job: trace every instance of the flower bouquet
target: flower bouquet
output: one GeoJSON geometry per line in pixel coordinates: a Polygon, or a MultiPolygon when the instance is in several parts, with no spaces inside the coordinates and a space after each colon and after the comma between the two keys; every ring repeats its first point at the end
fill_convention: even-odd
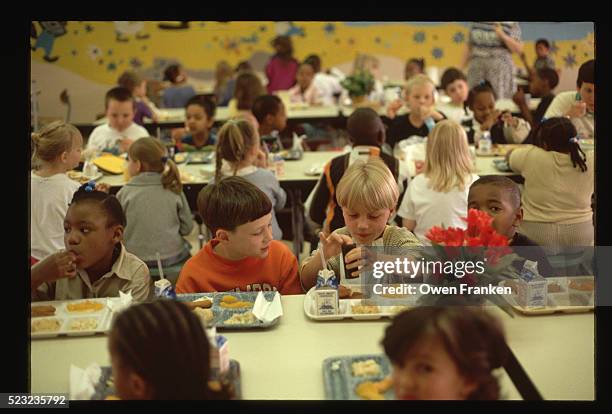
{"type": "Polygon", "coordinates": [[[468,304],[482,304],[486,299],[497,305],[512,316],[509,306],[505,300],[498,292],[497,284],[501,281],[507,279],[518,279],[518,274],[512,263],[520,258],[508,245],[508,239],[496,232],[492,226],[493,218],[484,212],[473,209],[469,209],[467,218],[462,219],[467,222],[467,229],[463,229],[451,227],[447,228],[434,226],[425,235],[432,243],[431,249],[425,249],[425,260],[432,262],[442,262],[444,266],[434,267],[434,271],[430,273],[426,283],[433,286],[442,287],[429,294],[421,296],[420,303],[426,305],[434,305],[441,299],[450,294],[458,295],[468,304]]]}

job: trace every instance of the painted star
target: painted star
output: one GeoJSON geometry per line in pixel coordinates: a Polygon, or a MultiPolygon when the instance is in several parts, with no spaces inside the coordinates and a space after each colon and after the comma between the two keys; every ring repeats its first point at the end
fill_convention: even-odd
{"type": "Polygon", "coordinates": [[[350,45],[354,45],[355,42],[353,38],[349,38],[348,40],[348,44],[350,45]]]}
{"type": "Polygon", "coordinates": [[[426,37],[425,33],[421,31],[417,32],[413,35],[413,41],[416,43],[422,43],[425,41],[426,37]]]}
{"type": "Polygon", "coordinates": [[[73,56],[77,56],[78,53],[77,50],[72,50],[71,53],[73,56]]]}
{"type": "Polygon", "coordinates": [[[381,38],[379,37],[377,37],[373,40],[375,40],[375,43],[380,44],[381,42],[381,38]]]}
{"type": "Polygon", "coordinates": [[[90,33],[91,32],[95,29],[90,25],[88,23],[85,27],[86,32],[90,33]]]}
{"type": "Polygon", "coordinates": [[[567,55],[563,57],[565,65],[567,68],[571,68],[575,66],[577,62],[576,63],[576,58],[574,54],[568,52],[568,54],[567,55]]]}
{"type": "Polygon", "coordinates": [[[555,41],[552,41],[550,48],[550,53],[552,54],[556,54],[558,50],[558,47],[555,41]]]}
{"type": "Polygon", "coordinates": [[[116,70],[117,67],[115,63],[113,62],[112,62],[107,65],[107,69],[108,71],[112,71],[116,70]]]}
{"type": "Polygon", "coordinates": [[[263,26],[259,26],[259,30],[262,32],[263,32],[267,31],[267,27],[262,25],[263,26]]]}
{"type": "Polygon", "coordinates": [[[575,44],[572,45],[572,50],[576,50],[576,48],[577,48],[575,44]]]}
{"type": "Polygon", "coordinates": [[[131,58],[129,62],[130,66],[135,67],[133,68],[138,68],[142,66],[142,62],[137,58],[131,58]]]}
{"type": "Polygon", "coordinates": [[[141,49],[143,50],[141,51],[146,51],[147,50],[147,46],[145,45],[143,45],[141,49]]]}
{"type": "Polygon", "coordinates": [[[73,33],[74,35],[78,35],[79,31],[78,33],[78,30],[74,30],[73,33]]]}
{"type": "Polygon", "coordinates": [[[453,36],[453,42],[459,44],[459,43],[463,43],[465,40],[465,34],[462,32],[456,32],[453,36]]]}
{"type": "Polygon", "coordinates": [[[102,59],[101,58],[98,62],[99,65],[103,65],[104,64],[104,60],[102,59]]]}
{"type": "Polygon", "coordinates": [[[113,53],[112,49],[109,49],[107,52],[107,53],[110,57],[113,53]]]}
{"type": "Polygon", "coordinates": [[[327,35],[333,35],[335,32],[335,25],[331,23],[329,23],[325,25],[323,29],[327,35]]]}
{"type": "Polygon", "coordinates": [[[443,55],[443,50],[440,48],[434,48],[431,53],[434,58],[436,59],[440,59],[443,55]]]}

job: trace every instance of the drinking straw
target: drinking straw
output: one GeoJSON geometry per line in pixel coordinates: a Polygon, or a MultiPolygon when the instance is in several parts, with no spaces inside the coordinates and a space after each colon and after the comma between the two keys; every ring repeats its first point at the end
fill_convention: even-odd
{"type": "Polygon", "coordinates": [[[165,279],[164,277],[163,270],[161,262],[160,254],[158,251],[156,254],[157,258],[158,270],[159,268],[160,277],[161,279],[165,279]]]}

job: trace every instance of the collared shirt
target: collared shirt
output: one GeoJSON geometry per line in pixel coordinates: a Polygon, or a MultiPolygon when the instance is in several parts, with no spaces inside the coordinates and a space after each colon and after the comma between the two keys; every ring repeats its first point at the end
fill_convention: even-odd
{"type": "Polygon", "coordinates": [[[113,264],[111,270],[92,284],[86,270],[80,269],[75,277],[62,279],[52,283],[44,283],[38,289],[33,299],[42,300],[69,300],[89,298],[118,297],[120,291],[126,293],[131,292],[134,301],[139,302],[145,301],[149,298],[151,290],[151,279],[146,264],[136,256],[130,253],[121,244],[121,251],[118,258],[113,264]]]}
{"type": "Polygon", "coordinates": [[[140,138],[147,137],[149,136],[148,131],[143,127],[133,122],[130,126],[121,132],[113,128],[107,123],[96,127],[91,133],[88,139],[87,145],[87,149],[93,148],[101,151],[114,152],[118,152],[117,142],[125,137],[134,141],[140,138]]]}

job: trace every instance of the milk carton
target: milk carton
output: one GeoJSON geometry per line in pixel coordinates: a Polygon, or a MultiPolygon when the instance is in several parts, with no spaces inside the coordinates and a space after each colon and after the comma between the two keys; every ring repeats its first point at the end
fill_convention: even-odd
{"type": "Polygon", "coordinates": [[[318,272],[316,287],[313,292],[316,309],[316,314],[320,316],[333,315],[337,315],[339,312],[339,305],[338,282],[333,271],[328,269],[323,269],[318,272]]]}
{"type": "Polygon", "coordinates": [[[520,306],[527,307],[544,307],[547,303],[547,282],[541,275],[540,277],[537,267],[537,262],[526,260],[521,271],[519,281],[517,285],[518,294],[517,295],[517,302],[520,306]]]}
{"type": "Polygon", "coordinates": [[[216,334],[216,327],[206,328],[206,333],[210,346],[210,367],[211,373],[221,373],[226,372],[229,368],[230,362],[228,344],[228,339],[222,335],[216,334]]]}

